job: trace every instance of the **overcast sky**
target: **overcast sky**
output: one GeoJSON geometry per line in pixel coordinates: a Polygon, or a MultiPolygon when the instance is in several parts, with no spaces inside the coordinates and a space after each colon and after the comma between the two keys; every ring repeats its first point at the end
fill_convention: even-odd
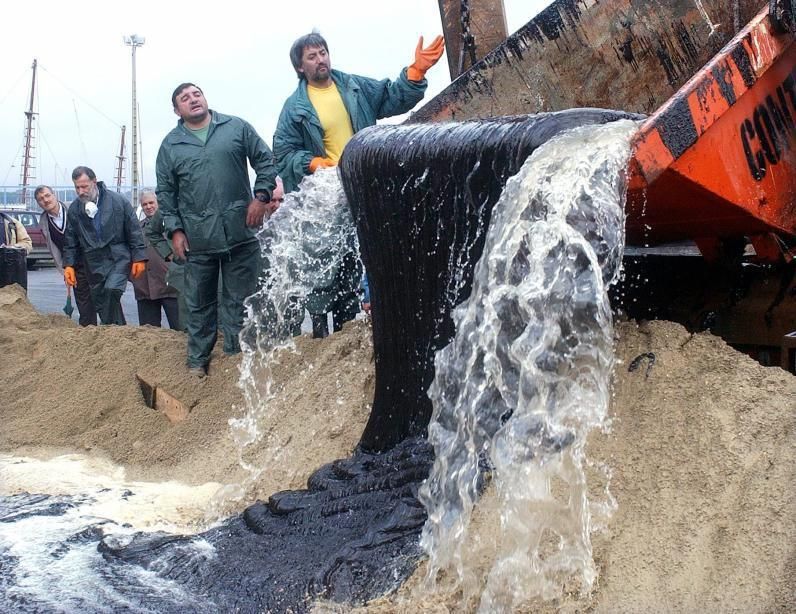
{"type": "MultiPolygon", "coordinates": [[[[283,102],[295,88],[297,80],[288,57],[289,46],[299,36],[317,27],[328,42],[333,68],[377,78],[396,78],[401,68],[411,63],[419,35],[427,41],[442,33],[437,0],[344,0],[264,2],[224,1],[210,4],[144,0],[124,3],[92,0],[77,2],[49,1],[4,3],[0,55],[0,185],[19,185],[26,109],[30,93],[31,65],[35,57],[39,64],[37,101],[36,182],[69,186],[71,169],[81,163],[93,168],[100,179],[113,184],[122,125],[128,125],[126,183],[130,183],[131,79],[131,53],[122,36],[136,33],[146,38],[146,44],[137,51],[137,92],[140,111],[143,170],[142,185],[153,185],[155,157],[162,138],[176,123],[169,98],[176,84],[186,81],[196,82],[204,91],[211,108],[247,119],[269,144],[283,102]]],[[[549,2],[545,0],[504,0],[510,33],[516,30],[549,2]]],[[[450,83],[445,56],[428,74],[429,84],[426,100],[450,83]]]]}

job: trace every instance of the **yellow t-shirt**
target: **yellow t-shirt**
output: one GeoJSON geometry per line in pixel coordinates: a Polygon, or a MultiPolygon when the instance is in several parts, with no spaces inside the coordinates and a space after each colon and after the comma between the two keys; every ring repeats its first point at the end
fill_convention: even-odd
{"type": "Polygon", "coordinates": [[[323,131],[323,141],[327,156],[337,163],[345,146],[353,135],[353,131],[351,121],[336,85],[332,83],[328,88],[317,88],[311,85],[307,85],[308,96],[319,118],[323,131]]]}

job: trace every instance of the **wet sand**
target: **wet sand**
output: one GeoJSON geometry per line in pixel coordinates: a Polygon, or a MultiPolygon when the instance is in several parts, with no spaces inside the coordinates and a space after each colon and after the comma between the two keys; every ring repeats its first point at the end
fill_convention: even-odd
{"type": "MultiPolygon", "coordinates": [[[[617,324],[617,351],[611,432],[594,434],[587,447],[593,463],[610,468],[610,490],[619,507],[592,539],[599,576],[590,595],[580,596],[577,586],[566,584],[563,597],[555,602],[527,604],[523,611],[572,611],[631,612],[662,611],[783,612],[796,610],[796,401],[796,378],[778,368],[765,368],[708,334],[690,335],[681,326],[666,322],[617,324]],[[633,359],[648,352],[655,355],[655,364],[628,371],[633,359]]],[[[145,327],[103,327],[82,330],[63,316],[38,314],[17,288],[0,288],[0,350],[3,355],[0,453],[43,458],[70,451],[90,455],[124,466],[130,480],[175,480],[194,485],[216,482],[233,487],[245,478],[227,422],[243,413],[243,398],[238,386],[238,358],[214,354],[208,379],[198,383],[184,371],[184,334],[145,327]],[[192,408],[188,419],[175,425],[145,405],[134,376],[137,372],[155,380],[192,408]]],[[[368,323],[356,322],[326,340],[298,339],[296,352],[282,353],[274,370],[278,392],[262,440],[246,449],[245,460],[263,469],[251,486],[218,504],[215,514],[228,513],[279,490],[302,487],[309,474],[321,464],[347,455],[357,443],[368,416],[373,387],[372,350],[368,323]]],[[[497,521],[488,492],[477,509],[471,556],[475,580],[467,597],[443,580],[432,595],[418,590],[424,566],[395,594],[368,605],[368,612],[473,611],[491,559],[497,521]]],[[[590,485],[597,501],[605,485],[604,473],[594,470],[590,485]]],[[[319,605],[318,610],[350,611],[350,607],[319,605]]]]}

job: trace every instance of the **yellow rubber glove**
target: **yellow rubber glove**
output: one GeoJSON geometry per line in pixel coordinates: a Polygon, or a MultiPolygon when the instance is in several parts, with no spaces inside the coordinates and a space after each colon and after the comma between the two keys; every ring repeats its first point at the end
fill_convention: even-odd
{"type": "Polygon", "coordinates": [[[314,157],[309,164],[309,169],[311,173],[315,173],[319,168],[326,168],[335,166],[335,164],[330,158],[318,157],[314,157]]]}
{"type": "Polygon", "coordinates": [[[427,48],[423,48],[423,37],[421,36],[415,51],[415,62],[407,68],[407,78],[411,81],[423,81],[426,71],[434,65],[441,57],[445,48],[443,36],[437,36],[427,48]]]}
{"type": "Polygon", "coordinates": [[[76,287],[77,283],[76,280],[76,276],[75,269],[69,265],[64,268],[64,276],[65,282],[68,286],[72,287],[76,287]]]}
{"type": "Polygon", "coordinates": [[[132,262],[132,268],[131,273],[133,278],[137,278],[144,273],[145,269],[145,262],[141,261],[142,262],[132,262]]]}

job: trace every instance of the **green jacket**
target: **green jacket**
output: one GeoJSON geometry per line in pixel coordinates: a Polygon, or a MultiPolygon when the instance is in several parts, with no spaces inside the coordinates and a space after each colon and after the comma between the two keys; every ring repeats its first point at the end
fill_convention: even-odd
{"type": "Polygon", "coordinates": [[[159,254],[165,260],[170,260],[173,256],[173,252],[171,248],[171,243],[165,237],[165,227],[160,209],[158,209],[152,217],[147,225],[143,226],[144,235],[148,242],[159,254]]]}
{"type": "Polygon", "coordinates": [[[256,229],[248,228],[245,223],[248,206],[252,199],[247,163],[247,158],[256,174],[254,191],[263,191],[270,197],[275,186],[276,171],[271,151],[251,125],[239,118],[211,111],[211,120],[206,142],[202,142],[185,127],[182,119],[164,139],[158,153],[156,165],[157,186],[156,191],[166,233],[170,239],[175,230],[182,230],[187,236],[190,252],[196,254],[224,253],[243,243],[254,241],[256,229]]]}
{"type": "MultiPolygon", "coordinates": [[[[302,77],[296,90],[285,102],[274,135],[274,153],[278,170],[286,192],[295,191],[304,176],[309,174],[309,164],[312,158],[326,155],[323,143],[323,133],[319,118],[307,94],[307,82],[302,77]]],[[[413,82],[408,80],[404,68],[397,80],[377,80],[332,70],[331,75],[351,119],[352,128],[355,133],[376,123],[378,119],[408,112],[423,98],[428,81],[413,82]]]]}

